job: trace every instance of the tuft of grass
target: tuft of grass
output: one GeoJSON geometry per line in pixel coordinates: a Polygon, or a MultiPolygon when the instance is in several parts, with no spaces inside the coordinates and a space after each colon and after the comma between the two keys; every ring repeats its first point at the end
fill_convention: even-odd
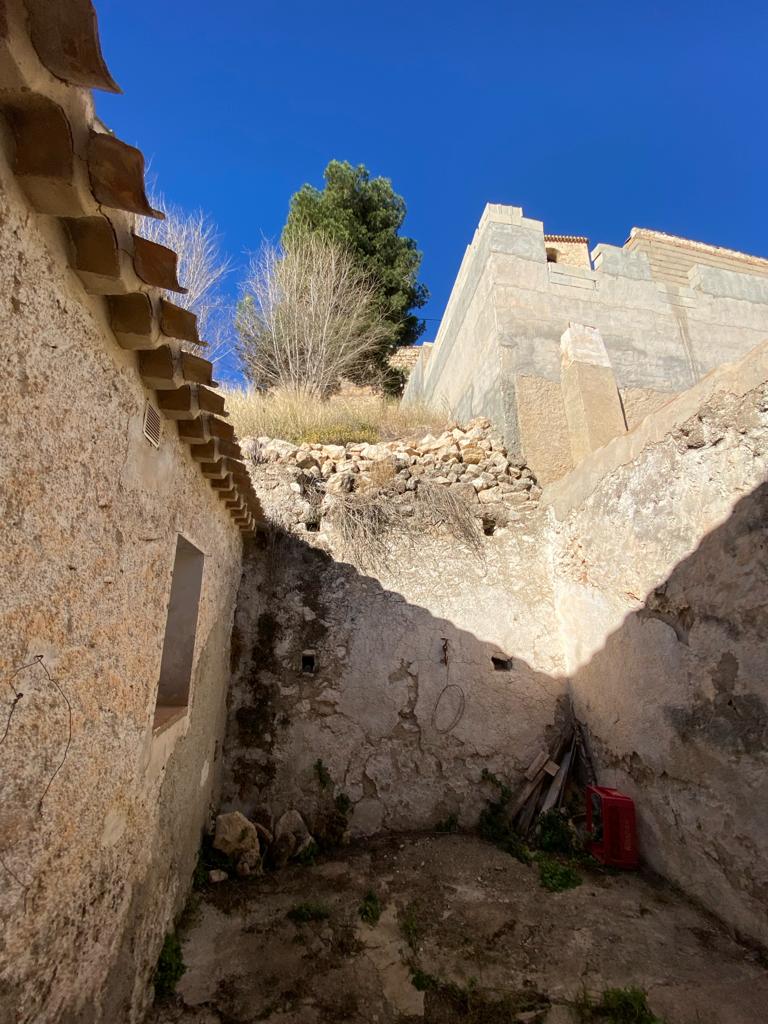
{"type": "Polygon", "coordinates": [[[537,847],[544,852],[559,854],[566,857],[580,857],[583,853],[583,846],[576,831],[566,816],[557,809],[553,809],[540,816],[537,824],[535,838],[537,847]]]}
{"type": "Polygon", "coordinates": [[[177,933],[173,932],[166,935],[158,960],[153,980],[156,997],[162,999],[173,994],[177,984],[186,970],[179,938],[177,933]]]}
{"type": "Polygon", "coordinates": [[[419,991],[424,992],[437,989],[440,984],[439,979],[415,966],[411,973],[411,981],[414,987],[419,991]]]}
{"type": "Polygon", "coordinates": [[[325,920],[330,917],[330,910],[324,903],[308,901],[299,904],[290,909],[285,916],[296,924],[325,920]]]}
{"type": "Polygon", "coordinates": [[[438,832],[451,834],[457,832],[459,827],[458,817],[455,813],[451,813],[444,819],[437,822],[434,829],[438,832]]]}
{"type": "Polygon", "coordinates": [[[419,910],[416,903],[409,903],[398,915],[398,921],[401,933],[406,942],[413,952],[417,952],[418,946],[423,934],[423,928],[419,916],[419,910]]]}
{"type": "Polygon", "coordinates": [[[530,850],[513,827],[508,814],[508,805],[512,795],[511,789],[487,769],[483,769],[481,780],[490,783],[498,789],[498,798],[489,802],[480,815],[478,823],[479,834],[485,839],[525,864],[529,864],[532,858],[530,850]]]}
{"type": "Polygon", "coordinates": [[[314,770],[320,786],[324,790],[328,788],[332,781],[331,776],[327,768],[322,759],[318,758],[314,764],[314,770]]]}
{"type": "Polygon", "coordinates": [[[610,988],[603,991],[600,1003],[595,1003],[585,991],[573,1006],[581,1024],[641,1024],[664,1024],[663,1020],[655,1015],[648,1006],[646,992],[636,987],[610,988]]]}
{"type": "Polygon", "coordinates": [[[419,404],[400,405],[398,400],[370,394],[338,395],[325,400],[278,389],[262,394],[248,388],[230,387],[223,390],[231,421],[238,436],[266,436],[296,443],[343,444],[359,442],[373,442],[439,431],[445,428],[448,416],[419,404]]]}
{"type": "Polygon", "coordinates": [[[537,858],[538,863],[540,884],[547,890],[553,892],[560,892],[577,887],[582,884],[582,878],[571,865],[562,863],[548,856],[542,855],[537,858]]]}
{"type": "Polygon", "coordinates": [[[378,895],[372,890],[368,890],[364,896],[359,906],[358,911],[360,917],[363,922],[372,926],[378,922],[382,912],[382,909],[378,895]]]}

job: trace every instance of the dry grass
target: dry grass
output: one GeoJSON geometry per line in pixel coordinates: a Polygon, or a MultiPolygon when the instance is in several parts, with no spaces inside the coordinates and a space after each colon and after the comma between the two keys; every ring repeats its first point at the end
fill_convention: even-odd
{"type": "Polygon", "coordinates": [[[233,425],[238,436],[264,436],[283,439],[295,443],[345,444],[416,437],[428,432],[438,432],[446,428],[447,416],[419,405],[401,406],[397,400],[367,394],[335,396],[327,401],[278,390],[262,394],[246,388],[227,388],[224,394],[233,425]]]}

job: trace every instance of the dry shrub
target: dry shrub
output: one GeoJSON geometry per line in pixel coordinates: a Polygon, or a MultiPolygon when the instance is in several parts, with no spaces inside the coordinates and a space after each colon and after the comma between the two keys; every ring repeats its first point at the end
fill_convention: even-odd
{"type": "Polygon", "coordinates": [[[443,528],[477,555],[484,553],[480,524],[468,502],[449,487],[424,481],[418,485],[415,522],[432,532],[443,528]]]}
{"type": "Polygon", "coordinates": [[[374,443],[380,440],[404,437],[445,429],[445,419],[442,414],[418,405],[401,406],[396,400],[374,395],[345,395],[325,399],[303,395],[280,389],[264,393],[248,388],[229,387],[223,391],[237,436],[263,436],[282,439],[295,443],[344,444],[358,442],[374,443]]]}
{"type": "Polygon", "coordinates": [[[340,539],[343,558],[357,567],[377,571],[388,568],[398,561],[399,553],[393,560],[392,543],[397,535],[410,540],[409,532],[403,528],[408,519],[402,514],[401,507],[392,500],[392,496],[385,492],[366,491],[333,496],[328,515],[340,539]]]}
{"type": "MultiPolygon", "coordinates": [[[[450,535],[478,558],[483,558],[485,553],[480,525],[467,501],[442,485],[421,482],[417,491],[414,506],[406,508],[401,499],[386,488],[360,490],[344,495],[335,495],[331,498],[328,516],[340,539],[344,558],[359,567],[375,571],[390,568],[403,556],[403,546],[407,549],[427,536],[450,535]]],[[[384,460],[377,465],[389,464],[384,460]]]]}

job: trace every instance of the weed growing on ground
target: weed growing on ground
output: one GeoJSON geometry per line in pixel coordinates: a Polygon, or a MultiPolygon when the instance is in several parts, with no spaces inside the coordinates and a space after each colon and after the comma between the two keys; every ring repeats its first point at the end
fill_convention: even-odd
{"type": "Polygon", "coordinates": [[[308,901],[299,904],[289,910],[286,915],[288,919],[298,924],[317,921],[325,920],[330,917],[330,909],[324,904],[317,902],[308,901]]]}
{"type": "Polygon", "coordinates": [[[360,917],[363,922],[372,926],[376,924],[381,916],[382,908],[378,896],[374,891],[369,889],[364,896],[359,906],[358,911],[360,917]]]}
{"type": "Polygon", "coordinates": [[[582,884],[582,878],[571,865],[562,863],[547,855],[539,855],[536,859],[538,864],[540,884],[547,890],[553,892],[559,892],[577,887],[582,884]]]}
{"type": "Polygon", "coordinates": [[[308,866],[315,865],[316,858],[320,851],[317,843],[313,840],[306,845],[306,846],[299,854],[295,855],[294,860],[297,864],[308,866]]]}
{"type": "Polygon", "coordinates": [[[565,815],[557,809],[553,809],[541,815],[537,823],[535,837],[537,847],[544,852],[558,854],[570,858],[583,856],[583,845],[575,829],[565,815]]]}
{"type": "Polygon", "coordinates": [[[513,827],[508,814],[508,806],[512,796],[512,790],[487,769],[483,769],[481,779],[495,786],[498,791],[498,798],[489,802],[481,813],[478,824],[479,834],[485,839],[527,865],[531,860],[531,852],[513,827]]]}
{"type": "Polygon", "coordinates": [[[413,967],[411,971],[411,981],[414,987],[419,991],[424,992],[438,988],[440,984],[439,979],[417,967],[413,967]]]}
{"type": "Polygon", "coordinates": [[[331,776],[327,768],[322,759],[318,758],[314,764],[314,770],[320,786],[322,790],[326,790],[332,782],[331,776]]]}
{"type": "Polygon", "coordinates": [[[419,909],[415,902],[407,905],[398,915],[398,920],[401,933],[410,948],[416,953],[419,943],[423,935],[423,929],[419,917],[419,909]]]}
{"type": "Polygon", "coordinates": [[[550,1005],[547,997],[528,990],[491,994],[482,992],[475,979],[470,978],[465,986],[445,982],[415,968],[411,975],[412,982],[418,990],[430,993],[430,999],[437,1003],[443,1019],[460,1020],[469,1024],[508,1024],[523,1013],[535,1013],[539,1021],[550,1005]]]}
{"type": "Polygon", "coordinates": [[[457,833],[459,826],[458,816],[454,813],[448,815],[445,819],[437,822],[435,828],[437,832],[444,833],[457,833]]]}
{"type": "Polygon", "coordinates": [[[166,935],[159,957],[154,976],[154,987],[157,998],[164,998],[173,994],[177,984],[186,971],[179,936],[174,932],[166,935]]]}
{"type": "Polygon", "coordinates": [[[647,995],[643,990],[635,987],[610,988],[603,991],[600,1002],[596,1004],[585,991],[573,1006],[581,1024],[637,1024],[665,1024],[662,1019],[653,1014],[647,1004],[647,995]]]}

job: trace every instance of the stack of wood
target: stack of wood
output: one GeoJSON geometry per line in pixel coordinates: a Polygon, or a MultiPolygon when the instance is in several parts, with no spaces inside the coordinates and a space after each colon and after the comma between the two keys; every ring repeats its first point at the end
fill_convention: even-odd
{"type": "Polygon", "coordinates": [[[509,817],[518,832],[524,836],[529,835],[539,818],[551,810],[561,807],[569,780],[575,776],[578,767],[578,775],[592,785],[595,781],[594,771],[587,749],[580,723],[576,722],[566,725],[551,749],[542,748],[533,759],[525,773],[526,782],[509,807],[509,817]]]}

